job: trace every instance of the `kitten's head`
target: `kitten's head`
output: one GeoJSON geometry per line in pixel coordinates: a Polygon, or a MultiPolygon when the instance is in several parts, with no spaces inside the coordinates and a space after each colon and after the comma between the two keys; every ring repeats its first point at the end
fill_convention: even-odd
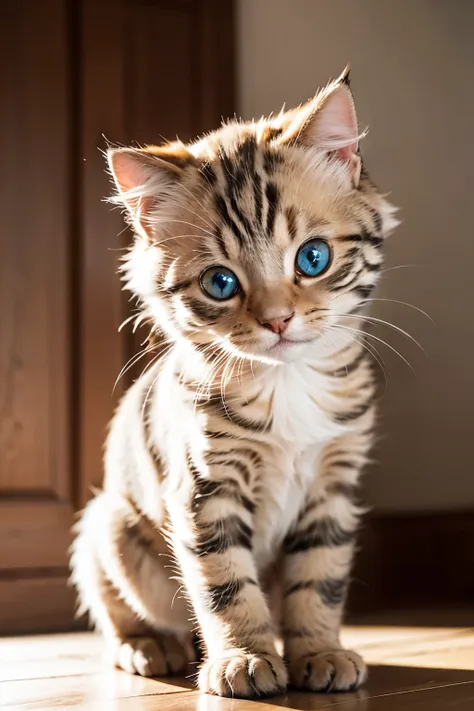
{"type": "Polygon", "coordinates": [[[124,267],[127,284],[159,327],[172,338],[184,337],[195,343],[266,361],[294,360],[303,350],[323,340],[345,315],[361,306],[375,284],[380,268],[382,239],[395,225],[393,209],[370,181],[361,163],[357,120],[346,72],[304,105],[269,119],[246,123],[233,122],[191,144],[173,143],[158,147],[115,149],[108,152],[109,163],[118,191],[116,199],[125,207],[137,237],[124,267]]]}

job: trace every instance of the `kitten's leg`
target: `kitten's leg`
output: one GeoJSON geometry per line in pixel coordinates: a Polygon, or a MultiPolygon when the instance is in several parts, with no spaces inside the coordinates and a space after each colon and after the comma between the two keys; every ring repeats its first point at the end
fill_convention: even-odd
{"type": "Polygon", "coordinates": [[[283,631],[286,657],[288,661],[291,680],[298,687],[318,691],[342,691],[356,689],[366,678],[367,668],[358,654],[342,649],[339,639],[340,627],[353,552],[359,510],[354,501],[359,468],[364,462],[369,441],[367,435],[352,433],[327,447],[322,459],[320,471],[295,527],[284,541],[283,631]]]}
{"type": "Polygon", "coordinates": [[[200,671],[199,684],[201,690],[221,695],[248,698],[277,693],[286,687],[287,676],[285,667],[275,648],[273,627],[266,601],[259,584],[258,575],[252,552],[253,502],[244,492],[233,468],[211,467],[210,477],[203,478],[190,462],[189,484],[166,496],[172,524],[171,533],[174,548],[188,593],[194,607],[207,650],[207,658],[200,671]]]}
{"type": "Polygon", "coordinates": [[[78,534],[73,544],[72,567],[72,578],[79,592],[82,612],[88,611],[95,625],[103,634],[109,654],[116,664],[127,671],[145,676],[162,675],[182,671],[194,657],[188,620],[189,615],[182,598],[178,599],[176,582],[169,580],[169,573],[164,566],[169,562],[169,552],[160,534],[156,530],[156,537],[147,537],[136,513],[123,498],[103,493],[88,504],[78,526],[78,534]]]}

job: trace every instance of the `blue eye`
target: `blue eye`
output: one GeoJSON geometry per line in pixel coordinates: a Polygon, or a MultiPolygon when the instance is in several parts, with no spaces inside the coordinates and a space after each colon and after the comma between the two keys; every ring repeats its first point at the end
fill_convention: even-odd
{"type": "Polygon", "coordinates": [[[217,300],[225,300],[229,299],[235,295],[239,288],[239,283],[235,274],[230,270],[224,267],[219,266],[212,267],[204,271],[200,278],[201,287],[206,294],[217,300]]]}
{"type": "Polygon", "coordinates": [[[321,239],[311,239],[301,246],[296,256],[296,267],[298,272],[304,276],[313,277],[320,275],[326,270],[330,263],[331,253],[327,242],[321,239]]]}

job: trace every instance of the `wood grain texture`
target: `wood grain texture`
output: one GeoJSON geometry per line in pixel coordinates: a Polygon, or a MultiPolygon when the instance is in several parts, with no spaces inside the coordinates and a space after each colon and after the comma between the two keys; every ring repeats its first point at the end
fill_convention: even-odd
{"type": "MultiPolygon", "coordinates": [[[[369,682],[356,693],[323,695],[290,691],[285,695],[261,702],[224,699],[203,695],[192,689],[192,678],[145,679],[110,669],[103,657],[100,638],[91,633],[0,639],[0,697],[4,708],[30,710],[59,708],[92,711],[147,711],[155,710],[194,711],[276,711],[282,708],[312,710],[325,710],[339,706],[346,711],[444,711],[451,708],[461,711],[471,711],[474,698],[474,629],[458,627],[416,627],[417,616],[412,616],[412,625],[408,627],[392,626],[388,617],[383,625],[355,625],[344,629],[345,642],[358,645],[371,665],[369,682]],[[458,649],[457,668],[452,667],[448,651],[458,649]]],[[[449,625],[449,613],[440,613],[445,625],[449,625]]]]}
{"type": "Polygon", "coordinates": [[[25,633],[34,630],[53,630],[64,629],[65,623],[70,630],[80,626],[73,620],[76,607],[76,597],[71,587],[67,583],[67,572],[62,569],[39,569],[25,572],[29,577],[12,577],[0,578],[0,634],[19,632],[25,633]]]}
{"type": "Polygon", "coordinates": [[[13,629],[12,620],[31,619],[28,609],[21,610],[25,601],[25,583],[10,584],[17,570],[23,577],[29,569],[66,568],[69,533],[73,520],[71,450],[71,282],[70,278],[71,234],[70,214],[72,157],[69,15],[66,0],[47,0],[43,3],[32,4],[26,1],[2,3],[0,95],[0,146],[2,158],[0,191],[2,226],[0,233],[0,574],[0,629],[13,629]]]}
{"type": "Polygon", "coordinates": [[[69,334],[68,311],[68,182],[70,166],[68,115],[67,17],[63,0],[47,0],[47,7],[25,2],[2,4],[0,93],[1,209],[2,214],[0,276],[1,324],[0,355],[0,495],[2,499],[29,497],[67,498],[69,493],[68,468],[68,352],[69,334]],[[49,42],[40,41],[48,34],[49,42]]]}

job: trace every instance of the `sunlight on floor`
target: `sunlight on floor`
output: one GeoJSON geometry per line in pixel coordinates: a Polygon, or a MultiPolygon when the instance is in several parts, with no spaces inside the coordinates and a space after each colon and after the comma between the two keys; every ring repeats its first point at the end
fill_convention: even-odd
{"type": "Polygon", "coordinates": [[[473,629],[441,627],[424,627],[374,626],[366,625],[362,627],[350,626],[345,627],[343,633],[343,642],[347,646],[358,650],[369,664],[441,669],[474,670],[474,658],[473,629]]]}

